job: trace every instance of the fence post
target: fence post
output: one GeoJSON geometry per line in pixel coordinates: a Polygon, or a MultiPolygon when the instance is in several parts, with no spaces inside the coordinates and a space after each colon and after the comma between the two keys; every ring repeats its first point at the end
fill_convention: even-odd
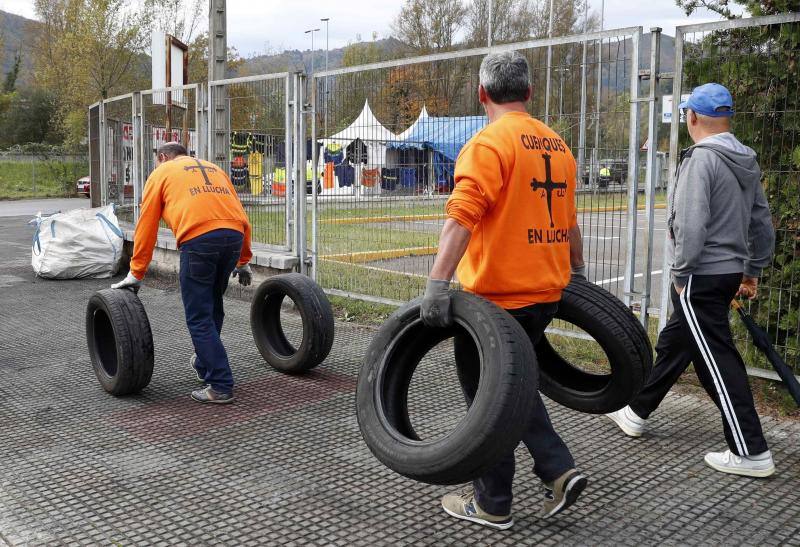
{"type": "MultiPolygon", "coordinates": [[[[680,120],[679,107],[681,94],[683,74],[683,43],[684,37],[682,29],[677,26],[675,37],[675,64],[673,80],[673,94],[671,124],[670,123],[669,167],[667,193],[667,223],[669,223],[670,205],[676,182],[677,170],[679,159],[679,149],[680,120]]],[[[665,230],[662,272],[662,287],[659,322],[659,333],[666,324],[669,315],[671,272],[670,250],[671,244],[669,230],[665,230]]]]}
{"type": "MultiPolygon", "coordinates": [[[[579,127],[579,151],[577,159],[577,179],[576,183],[583,180],[583,175],[585,167],[586,149],[586,136],[587,86],[587,56],[588,42],[584,39],[582,42],[581,80],[580,116],[579,127]]],[[[584,34],[586,31],[586,26],[584,26],[584,34]]]]}
{"type": "Polygon", "coordinates": [[[285,227],[285,239],[287,248],[294,250],[295,246],[294,242],[293,215],[294,210],[292,197],[293,195],[294,162],[293,158],[294,152],[293,138],[294,132],[294,114],[295,102],[293,97],[294,85],[293,79],[290,75],[285,78],[285,94],[286,98],[285,109],[285,150],[284,183],[285,227]]]}
{"type": "Polygon", "coordinates": [[[295,243],[296,255],[299,261],[299,273],[308,274],[308,266],[306,260],[307,243],[306,238],[306,147],[304,109],[305,104],[304,97],[305,74],[296,72],[294,79],[294,89],[295,153],[294,190],[293,194],[295,211],[294,215],[295,221],[295,243]]]}
{"type": "Polygon", "coordinates": [[[646,167],[645,196],[645,258],[643,271],[644,283],[641,296],[640,317],[643,326],[647,329],[648,325],[648,313],[651,289],[651,274],[653,258],[654,194],[658,182],[657,155],[659,122],[657,118],[658,112],[658,100],[660,96],[659,88],[661,28],[653,26],[651,33],[650,84],[650,89],[648,101],[648,143],[646,167]]]}
{"type": "Polygon", "coordinates": [[[642,31],[640,27],[636,32],[631,35],[632,49],[630,84],[630,114],[628,172],[627,178],[628,186],[628,214],[627,241],[623,288],[623,302],[630,307],[635,291],[636,245],[638,221],[637,212],[638,188],[638,159],[639,153],[638,136],[640,120],[639,109],[639,48],[642,31]]]}
{"type": "MultiPolygon", "coordinates": [[[[318,166],[317,123],[317,79],[311,74],[311,108],[310,112],[311,118],[312,169],[312,217],[311,228],[312,232],[311,255],[311,278],[317,282],[318,240],[318,185],[319,181],[318,166]]],[[[324,80],[327,89],[327,75],[324,80]]],[[[327,108],[325,114],[327,117],[327,108]]]]}
{"type": "Polygon", "coordinates": [[[134,224],[138,223],[143,185],[143,167],[142,162],[143,146],[142,112],[143,108],[141,92],[133,92],[132,100],[133,150],[133,156],[132,160],[133,168],[133,200],[134,224]]]}
{"type": "Polygon", "coordinates": [[[93,206],[101,206],[106,205],[107,201],[108,168],[107,163],[107,127],[105,113],[105,103],[102,99],[99,104],[99,147],[100,169],[100,201],[98,204],[92,203],[93,206]]]}
{"type": "Polygon", "coordinates": [[[206,92],[207,87],[197,83],[194,88],[195,90],[195,121],[196,149],[196,154],[198,158],[207,160],[209,159],[207,142],[208,122],[208,113],[206,92]]]}

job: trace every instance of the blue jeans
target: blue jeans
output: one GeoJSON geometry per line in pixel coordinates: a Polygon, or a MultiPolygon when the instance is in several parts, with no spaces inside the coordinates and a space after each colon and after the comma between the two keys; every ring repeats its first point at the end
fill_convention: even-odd
{"type": "MultiPolygon", "coordinates": [[[[551,483],[567,471],[575,467],[575,462],[568,448],[553,427],[546,409],[539,393],[535,391],[529,395],[535,400],[533,411],[527,429],[521,438],[534,460],[534,473],[545,483],[551,483]]],[[[475,494],[478,503],[483,510],[494,515],[506,515],[510,513],[512,500],[512,485],[515,472],[515,456],[513,451],[500,459],[494,467],[473,482],[475,494]]],[[[480,363],[471,346],[472,342],[461,340],[456,336],[455,345],[457,371],[468,405],[471,404],[478,387],[480,363]]],[[[523,327],[534,345],[539,341],[548,325],[557,312],[558,303],[535,304],[524,308],[507,310],[523,327]]]]}
{"type": "Polygon", "coordinates": [[[196,367],[206,382],[216,391],[222,393],[232,393],[234,381],[227,354],[220,337],[224,318],[223,297],[231,274],[235,268],[241,252],[243,236],[240,232],[228,229],[218,229],[181,243],[180,249],[180,284],[187,325],[197,356],[196,367]]]}

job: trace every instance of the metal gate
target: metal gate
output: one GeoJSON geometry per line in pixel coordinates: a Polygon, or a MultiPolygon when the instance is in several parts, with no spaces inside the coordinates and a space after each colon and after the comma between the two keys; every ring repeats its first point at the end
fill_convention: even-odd
{"type": "Polygon", "coordinates": [[[297,117],[294,113],[294,98],[296,94],[296,76],[285,73],[274,74],[214,81],[209,84],[209,159],[228,172],[251,220],[254,241],[282,250],[291,250],[295,239],[293,218],[305,218],[295,214],[292,207],[293,181],[297,180],[294,157],[300,158],[301,164],[306,154],[297,155],[294,149],[294,135],[304,135],[296,131],[297,117]]]}
{"type": "MultiPolygon", "coordinates": [[[[640,147],[645,136],[641,131],[639,80],[641,26],[615,30],[430,55],[314,73],[311,88],[314,115],[311,122],[313,178],[313,208],[315,235],[312,244],[313,273],[322,285],[333,292],[380,302],[401,303],[421,294],[438,245],[438,238],[444,219],[444,204],[453,186],[453,167],[458,148],[435,142],[436,135],[455,133],[469,136],[486,123],[477,97],[478,71],[482,58],[490,52],[514,50],[523,53],[530,65],[534,93],[528,111],[554,128],[570,146],[580,167],[578,201],[589,277],[633,306],[640,295],[636,283],[649,280],[650,273],[636,270],[637,228],[651,229],[652,214],[638,220],[639,194],[645,180],[639,173],[640,147]],[[610,180],[600,180],[600,167],[608,167],[612,173],[610,180]]],[[[652,212],[655,198],[646,202],[652,212]]]]}

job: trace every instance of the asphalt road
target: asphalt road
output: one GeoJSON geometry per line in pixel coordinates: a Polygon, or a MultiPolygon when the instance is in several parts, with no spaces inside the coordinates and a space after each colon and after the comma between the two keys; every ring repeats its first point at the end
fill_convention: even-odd
{"type": "MultiPolygon", "coordinates": [[[[624,294],[624,273],[628,239],[627,212],[616,211],[612,212],[588,213],[579,214],[584,246],[584,257],[588,267],[588,278],[621,298],[624,294]]],[[[660,303],[666,222],[666,210],[660,209],[654,213],[654,231],[651,266],[651,295],[649,308],[658,307],[660,303]]],[[[415,275],[426,276],[433,263],[434,256],[413,256],[369,262],[365,266],[380,268],[415,275]]],[[[637,215],[634,291],[641,293],[644,288],[645,259],[647,246],[647,220],[645,211],[639,211],[637,215]]],[[[375,223],[366,225],[371,230],[390,229],[413,232],[438,233],[443,225],[441,220],[414,222],[398,222],[386,224],[375,223]]],[[[633,303],[638,302],[642,296],[634,296],[633,303]]]]}
{"type": "Polygon", "coordinates": [[[91,207],[90,200],[83,198],[66,198],[64,199],[54,198],[52,199],[42,199],[22,200],[0,201],[0,217],[34,216],[39,212],[46,214],[50,214],[58,212],[62,212],[74,209],[91,207]]]}

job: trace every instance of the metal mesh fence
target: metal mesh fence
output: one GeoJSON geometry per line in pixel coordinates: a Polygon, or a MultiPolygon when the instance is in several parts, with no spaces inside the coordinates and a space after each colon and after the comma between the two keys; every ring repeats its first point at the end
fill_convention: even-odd
{"type": "MultiPolygon", "coordinates": [[[[327,288],[370,298],[406,301],[420,294],[437,249],[438,237],[444,221],[444,204],[453,187],[454,163],[463,144],[488,123],[478,99],[479,66],[487,50],[480,49],[320,73],[314,78],[315,134],[319,194],[316,200],[318,231],[315,253],[318,279],[327,288]]],[[[531,69],[533,93],[528,112],[552,126],[571,148],[579,166],[578,205],[589,278],[625,299],[626,257],[634,258],[631,237],[637,223],[629,224],[629,210],[635,210],[639,135],[631,135],[631,127],[638,128],[637,105],[630,97],[638,92],[638,28],[565,39],[499,46],[523,53],[531,69]],[[548,44],[552,53],[548,66],[548,44]]]]}
{"type": "Polygon", "coordinates": [[[133,162],[133,94],[128,94],[103,101],[103,125],[105,133],[104,148],[104,167],[102,176],[101,199],[102,204],[114,203],[117,207],[117,213],[120,218],[129,221],[133,220],[134,191],[133,162]]]}
{"type": "MultiPolygon", "coordinates": [[[[682,42],[682,57],[676,70],[682,76],[681,91],[688,94],[695,86],[715,81],[726,86],[733,94],[736,114],[733,118],[733,132],[740,141],[756,151],[762,174],[762,182],[771,208],[777,236],[774,262],[762,274],[759,298],[751,304],[751,312],[760,324],[766,328],[775,347],[788,363],[800,372],[800,263],[797,259],[800,255],[800,68],[797,61],[800,56],[800,14],[679,28],[678,40],[682,42]]],[[[763,363],[761,354],[750,344],[747,331],[735,319],[733,332],[745,351],[745,360],[749,363],[763,363]]],[[[691,144],[684,124],[678,136],[678,145],[672,153],[691,144]]]]}
{"type": "Polygon", "coordinates": [[[291,165],[287,176],[287,142],[290,147],[292,142],[287,139],[287,121],[288,113],[287,90],[288,75],[282,74],[251,78],[244,78],[212,83],[210,87],[212,110],[210,114],[211,124],[211,160],[227,171],[251,219],[254,241],[284,249],[289,249],[290,241],[287,217],[292,185],[291,165]]]}

